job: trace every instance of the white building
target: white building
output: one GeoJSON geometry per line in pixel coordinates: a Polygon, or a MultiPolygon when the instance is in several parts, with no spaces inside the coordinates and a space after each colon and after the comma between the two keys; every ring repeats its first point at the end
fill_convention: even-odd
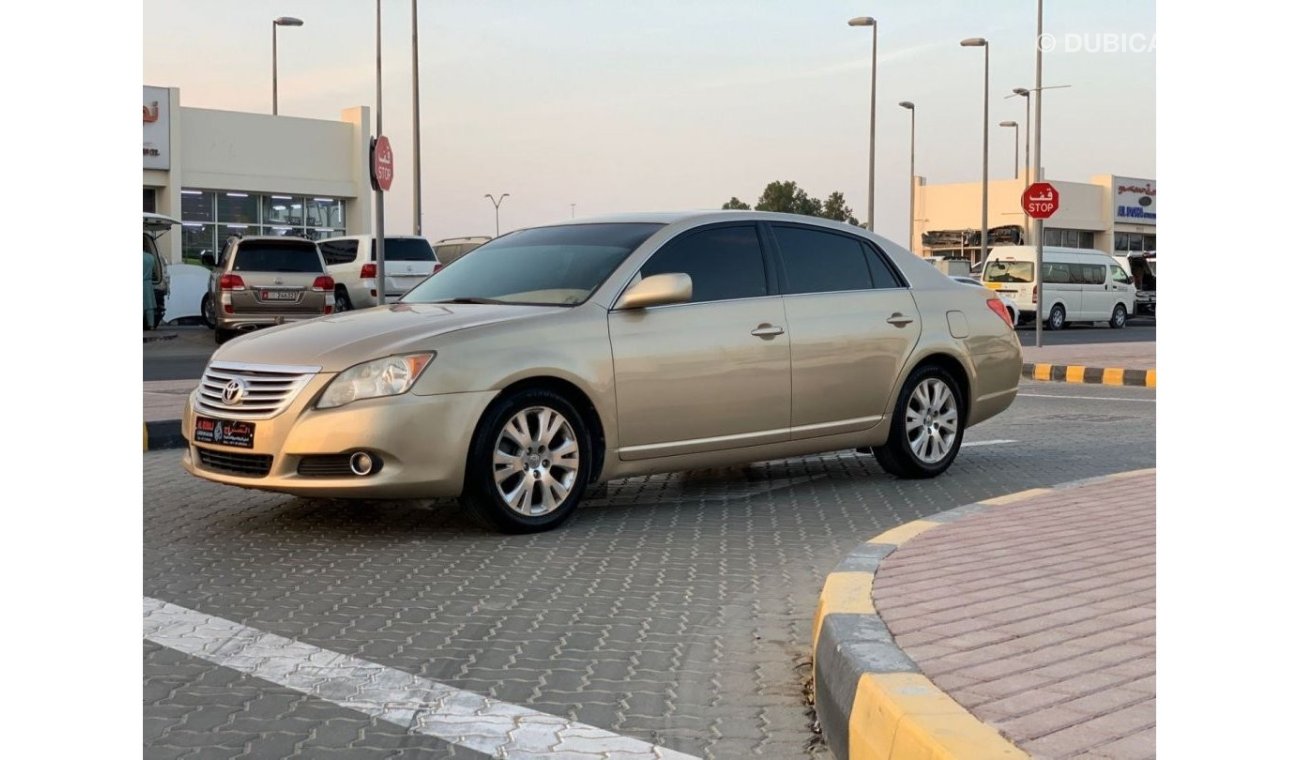
{"type": "Polygon", "coordinates": [[[174,264],[190,258],[196,264],[201,250],[217,251],[231,234],[296,235],[316,239],[347,234],[361,234],[371,230],[372,192],[369,176],[370,115],[368,107],[349,108],[335,121],[182,107],[179,88],[144,87],[143,209],[178,218],[184,223],[181,233],[161,237],[162,251],[174,264]]]}
{"type": "MultiPolygon", "coordinates": [[[[1044,225],[1045,245],[1100,249],[1108,253],[1156,251],[1156,180],[1099,175],[1086,182],[1072,182],[1046,177],[1059,192],[1061,207],[1044,225]]],[[[929,185],[917,177],[915,230],[910,249],[924,256],[962,257],[974,261],[979,257],[981,222],[981,182],[929,185]]],[[[1027,182],[1023,178],[990,181],[988,221],[990,245],[1030,242],[1025,232],[1028,221],[1019,202],[1027,182]]]]}

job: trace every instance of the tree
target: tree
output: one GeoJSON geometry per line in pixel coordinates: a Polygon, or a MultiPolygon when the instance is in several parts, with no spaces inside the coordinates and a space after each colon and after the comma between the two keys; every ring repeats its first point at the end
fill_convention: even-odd
{"type": "Polygon", "coordinates": [[[727,210],[749,210],[751,209],[750,205],[740,201],[737,197],[733,196],[729,201],[722,206],[722,209],[727,210]]]}
{"type": "Polygon", "coordinates": [[[755,210],[779,212],[817,216],[821,215],[822,205],[821,201],[811,197],[793,181],[773,181],[767,185],[755,206],[755,210]]]}
{"type": "Polygon", "coordinates": [[[826,218],[848,223],[856,226],[860,222],[853,216],[852,209],[847,206],[844,196],[841,192],[835,191],[830,194],[823,205],[821,215],[826,218]]]}

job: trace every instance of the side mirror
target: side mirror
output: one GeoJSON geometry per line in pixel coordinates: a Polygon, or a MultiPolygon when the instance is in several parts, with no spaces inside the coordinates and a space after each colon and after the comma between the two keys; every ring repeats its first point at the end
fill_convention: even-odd
{"type": "Polygon", "coordinates": [[[203,265],[211,267],[215,267],[216,265],[215,257],[211,251],[203,251],[200,256],[200,260],[203,265]]]}
{"type": "Polygon", "coordinates": [[[650,276],[643,279],[624,293],[615,306],[616,309],[639,309],[662,305],[688,302],[692,299],[693,288],[691,277],[683,273],[670,273],[650,276]]]}

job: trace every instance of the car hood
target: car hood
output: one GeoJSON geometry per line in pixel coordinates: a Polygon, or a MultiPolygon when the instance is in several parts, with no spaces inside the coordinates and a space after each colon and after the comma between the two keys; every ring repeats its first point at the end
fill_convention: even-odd
{"type": "Polygon", "coordinates": [[[324,372],[337,372],[364,361],[400,353],[414,352],[434,348],[431,338],[464,329],[565,311],[565,307],[484,304],[403,304],[399,303],[260,330],[234,339],[213,354],[212,361],[309,366],[319,366],[324,372]]]}

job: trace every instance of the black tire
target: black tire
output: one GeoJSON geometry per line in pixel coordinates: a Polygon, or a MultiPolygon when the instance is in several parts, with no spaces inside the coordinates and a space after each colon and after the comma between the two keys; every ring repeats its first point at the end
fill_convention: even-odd
{"type": "Polygon", "coordinates": [[[235,331],[216,328],[215,331],[215,340],[216,344],[221,345],[225,343],[237,335],[235,331]]]}
{"type": "Polygon", "coordinates": [[[1127,311],[1123,304],[1117,304],[1114,309],[1111,317],[1109,321],[1109,327],[1116,329],[1122,329],[1127,323],[1127,311]]]}
{"type": "Polygon", "coordinates": [[[340,285],[336,287],[335,296],[335,312],[344,312],[353,310],[353,306],[351,302],[345,286],[340,285]]]}
{"type": "Polygon", "coordinates": [[[920,479],[936,477],[948,469],[958,454],[964,436],[965,418],[965,401],[960,386],[947,371],[935,365],[924,365],[913,371],[904,384],[895,407],[888,440],[884,446],[871,448],[874,458],[887,473],[903,479],[920,479]],[[947,454],[937,461],[928,462],[920,458],[909,443],[906,427],[906,417],[913,393],[926,380],[937,380],[947,387],[954,400],[956,409],[956,431],[947,454]]]}
{"type": "MultiPolygon", "coordinates": [[[[564,397],[546,389],[525,389],[499,398],[490,405],[479,422],[470,446],[461,501],[469,514],[486,527],[506,533],[534,533],[554,529],[571,517],[590,480],[590,467],[593,460],[589,435],[585,421],[575,407],[564,397]],[[498,441],[505,433],[505,427],[515,416],[536,408],[545,409],[558,413],[569,423],[578,452],[578,461],[569,492],[553,510],[539,515],[525,515],[511,507],[499,491],[494,474],[493,460],[498,441]]],[[[524,485],[528,473],[520,471],[514,486],[529,489],[529,497],[539,494],[540,483],[524,485]]],[[[554,440],[540,442],[548,446],[554,440]]],[[[510,484],[512,480],[506,479],[502,484],[510,484]]]]}
{"type": "Polygon", "coordinates": [[[216,329],[216,317],[214,305],[210,294],[205,294],[201,300],[201,312],[203,323],[210,329],[216,329]]]}
{"type": "Polygon", "coordinates": [[[1066,325],[1066,315],[1065,308],[1060,304],[1055,304],[1051,309],[1045,324],[1045,328],[1052,331],[1063,329],[1066,325]]]}

